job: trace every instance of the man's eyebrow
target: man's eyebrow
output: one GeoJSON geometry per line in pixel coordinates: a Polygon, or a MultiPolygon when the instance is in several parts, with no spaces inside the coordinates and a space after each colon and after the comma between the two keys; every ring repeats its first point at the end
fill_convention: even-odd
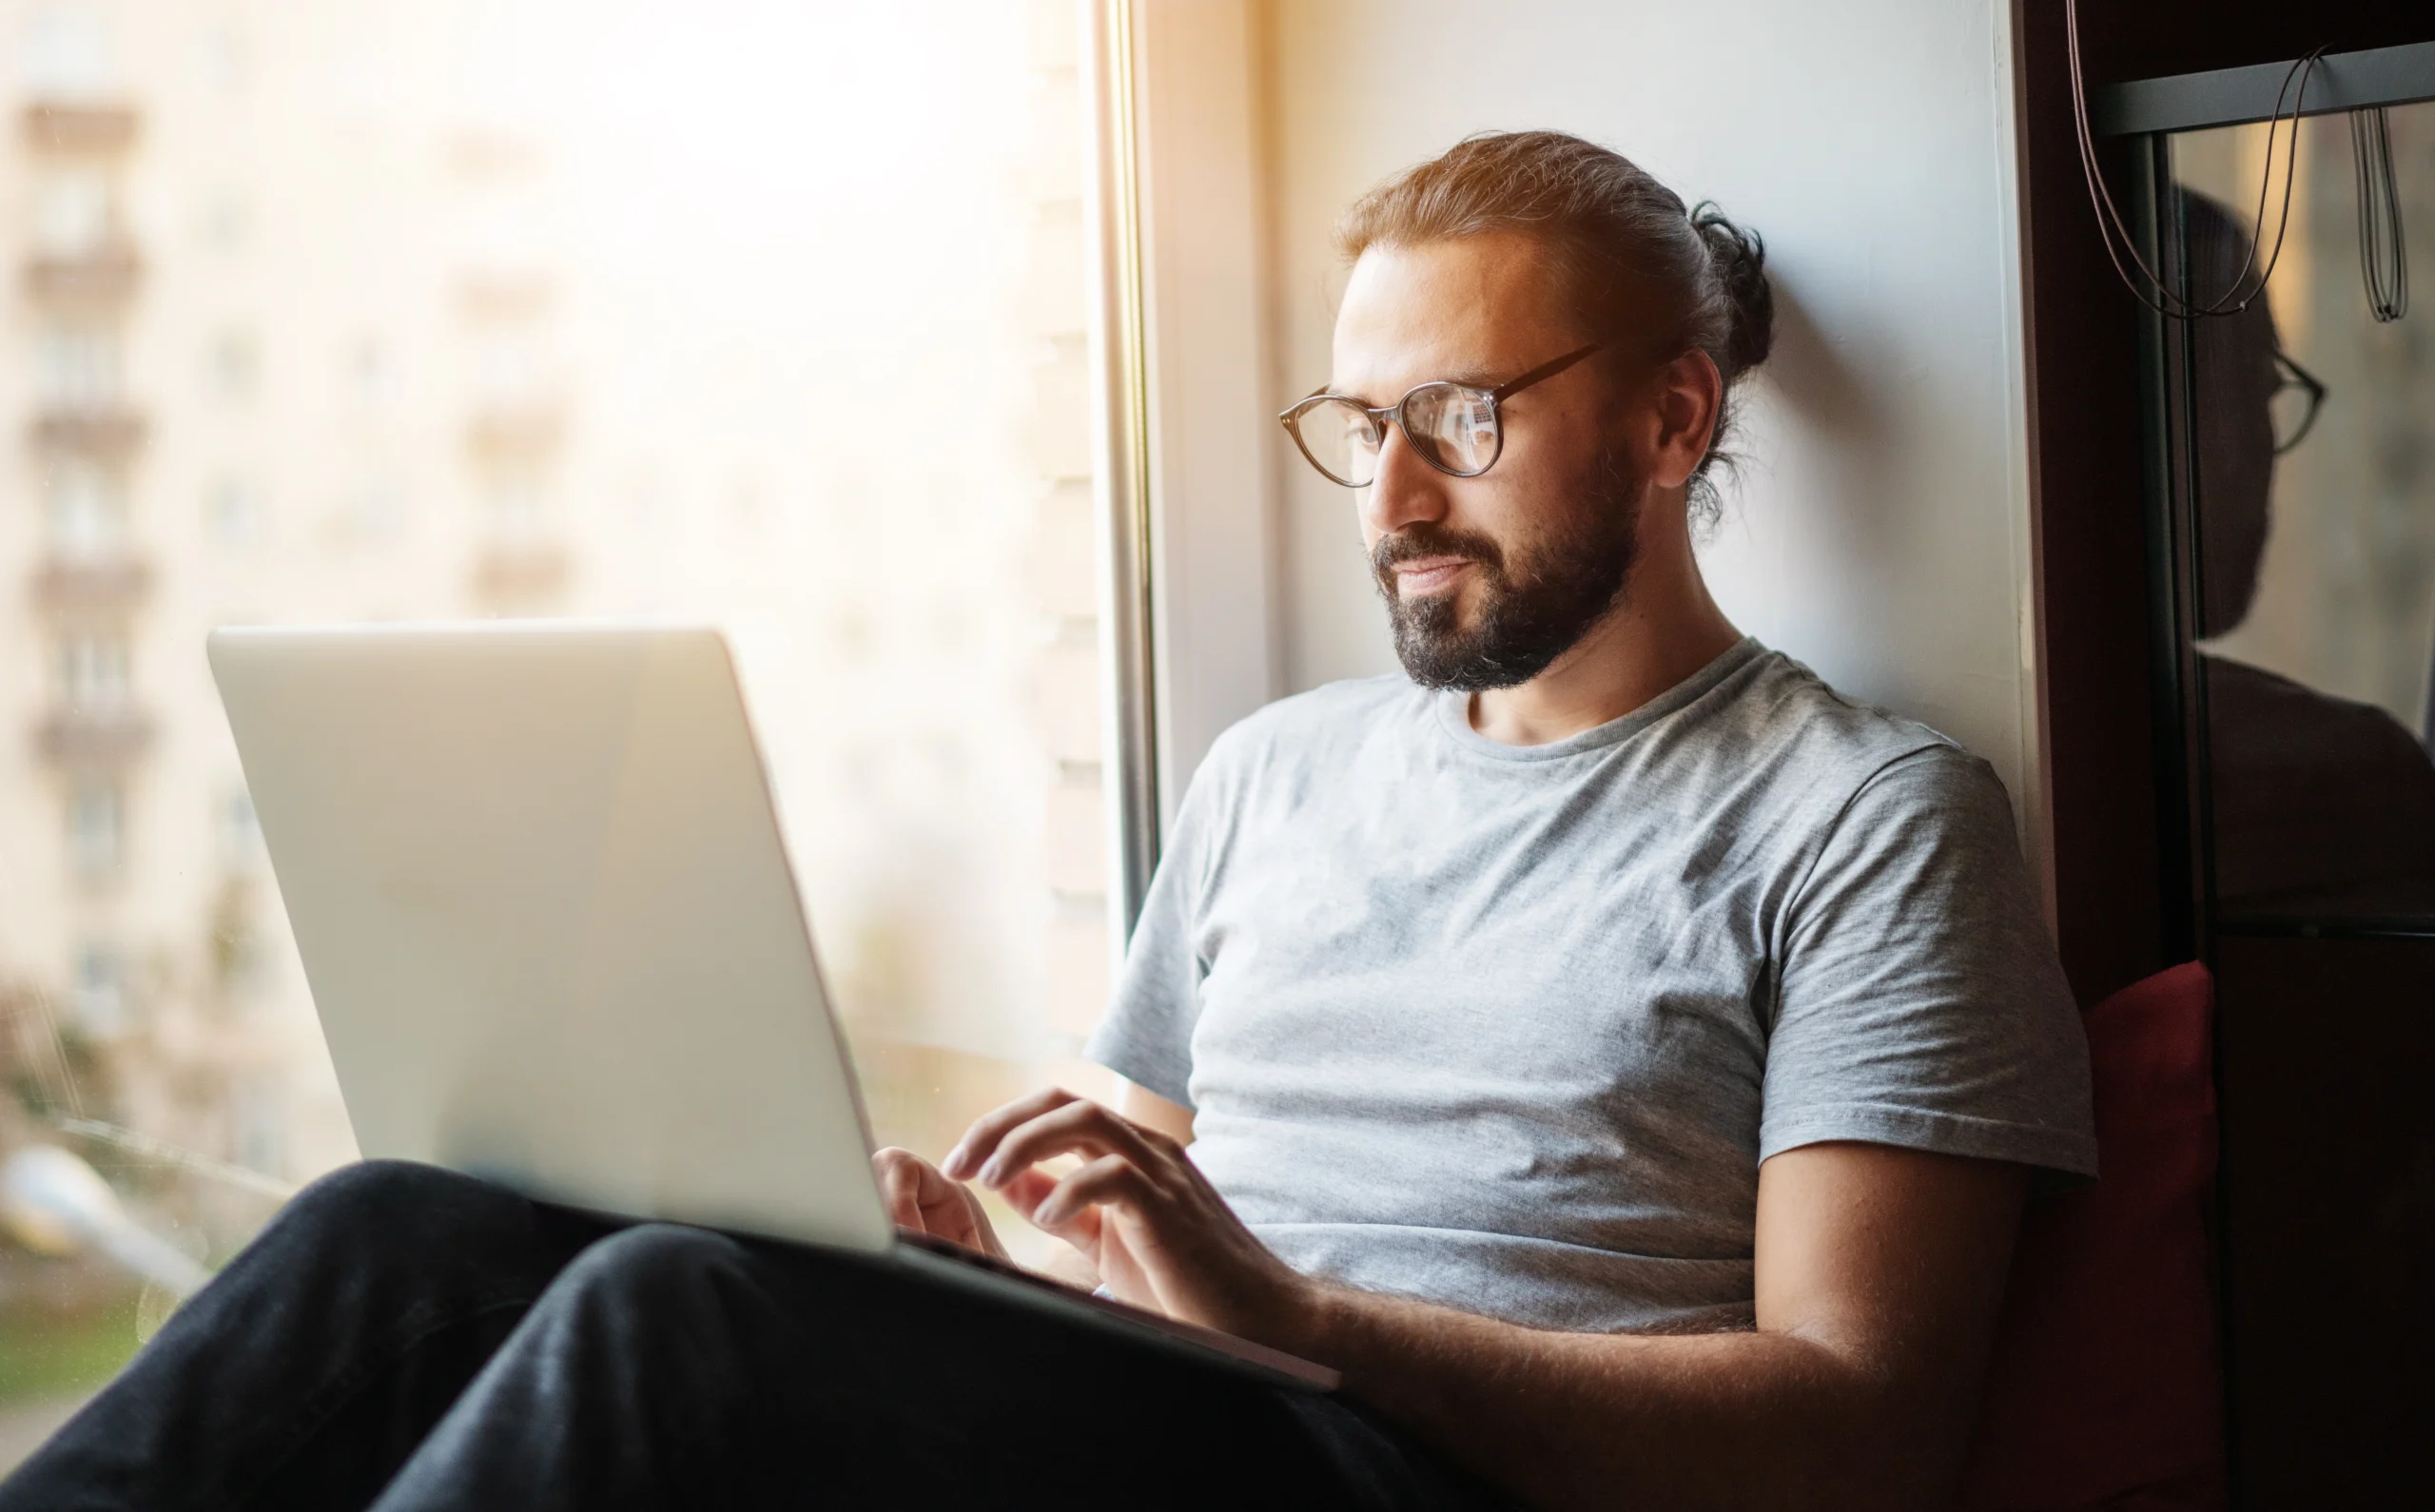
{"type": "MultiPolygon", "coordinates": [[[[1471,388],[1493,389],[1513,376],[1501,370],[1470,367],[1440,375],[1421,382],[1434,381],[1449,382],[1471,388]]],[[[1390,406],[1409,391],[1409,386],[1382,403],[1368,397],[1335,387],[1332,381],[1304,397],[1316,397],[1322,394],[1354,400],[1367,407],[1381,408],[1390,406]]]]}

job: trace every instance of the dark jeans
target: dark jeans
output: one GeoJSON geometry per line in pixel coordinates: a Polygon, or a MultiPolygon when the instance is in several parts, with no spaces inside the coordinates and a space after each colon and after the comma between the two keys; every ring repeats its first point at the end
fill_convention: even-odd
{"type": "Polygon", "coordinates": [[[375,1161],[342,1171],[309,1188],[0,1491],[0,1512],[230,1508],[556,1508],[1025,1506],[1469,1508],[1497,1504],[1473,1485],[1337,1399],[1272,1388],[1230,1372],[862,1257],[665,1225],[617,1225],[425,1166],[375,1161]]]}

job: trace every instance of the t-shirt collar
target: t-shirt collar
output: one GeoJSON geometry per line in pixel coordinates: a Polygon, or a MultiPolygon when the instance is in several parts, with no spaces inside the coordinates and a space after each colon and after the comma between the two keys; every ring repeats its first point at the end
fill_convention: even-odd
{"type": "Polygon", "coordinates": [[[1746,635],[1702,669],[1638,708],[1619,717],[1559,741],[1529,746],[1510,745],[1480,734],[1470,723],[1470,693],[1444,689],[1432,693],[1440,729],[1461,749],[1491,759],[1513,762],[1548,761],[1609,748],[1691,704],[1765,650],[1755,636],[1746,635]]]}

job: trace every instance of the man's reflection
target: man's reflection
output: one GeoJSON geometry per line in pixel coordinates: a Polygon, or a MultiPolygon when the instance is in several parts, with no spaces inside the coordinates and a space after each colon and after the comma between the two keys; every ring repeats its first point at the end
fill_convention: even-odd
{"type": "MultiPolygon", "coordinates": [[[[2216,890],[2228,912],[2360,917],[2435,913],[2435,766],[2417,739],[2381,708],[2332,696],[2258,668],[2210,652],[2200,657],[2207,687],[2216,890]]],[[[2277,333],[2265,299],[2237,315],[2196,320],[2193,333],[2198,496],[2202,568],[2201,639],[2213,639],[2235,629],[2250,611],[2267,539],[2277,437],[2275,408],[2300,387],[2307,406],[2324,391],[2280,355],[2277,333]]],[[[2223,205],[2184,193],[2193,285],[2202,300],[2230,286],[2248,262],[2250,240],[2223,205]]],[[[2286,423],[2286,445],[2297,442],[2304,419],[2286,423]]]]}

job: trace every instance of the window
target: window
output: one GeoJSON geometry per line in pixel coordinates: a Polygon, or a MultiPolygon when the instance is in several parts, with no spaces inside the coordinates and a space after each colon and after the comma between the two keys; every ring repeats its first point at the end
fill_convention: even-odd
{"type": "MultiPolygon", "coordinates": [[[[140,1147],[65,1130],[0,1081],[0,1143],[61,1143],[101,1170],[139,1223],[195,1236],[211,1265],[229,1257],[274,1211],[256,1192],[306,1181],[357,1153],[200,646],[216,623],[646,614],[717,622],[734,645],[824,960],[882,1138],[939,1153],[975,1114],[1048,1077],[1096,1087],[1075,1054],[1101,1007],[1111,952],[1095,558],[1088,281],[1079,226],[1088,171],[1077,0],[936,0],[861,6],[488,0],[480,6],[322,6],[301,44],[216,49],[224,6],[116,6],[125,63],[108,101],[135,117],[146,200],[177,215],[114,225],[144,271],[107,317],[49,313],[15,281],[0,337],[38,391],[0,384],[19,496],[43,499],[48,532],[0,533],[0,582],[24,585],[68,546],[125,570],[52,574],[84,597],[20,598],[33,632],[0,642],[0,736],[70,726],[47,762],[0,763],[0,856],[68,850],[56,902],[0,930],[0,984],[23,981],[60,1010],[106,998],[85,949],[106,940],[122,964],[123,1026],[70,1057],[84,1116],[140,1135],[140,1147]]],[[[132,170],[108,145],[47,156],[20,133],[0,143],[23,184],[59,172],[40,234],[68,242],[113,223],[105,189],[132,170]]],[[[86,1328],[80,1359],[113,1363],[132,1347],[130,1282],[97,1252],[72,1262],[88,1313],[0,1317],[0,1352],[86,1328]]]]}
{"type": "Polygon", "coordinates": [[[478,401],[505,409],[528,408],[547,399],[546,362],[538,337],[531,332],[486,333],[475,341],[475,374],[471,384],[478,401]]]}
{"type": "Polygon", "coordinates": [[[67,843],[69,867],[78,877],[89,880],[114,876],[122,865],[124,846],[122,794],[116,785],[89,780],[79,784],[70,794],[67,808],[67,843]]]}
{"type": "Polygon", "coordinates": [[[103,173],[89,168],[68,168],[51,171],[38,183],[33,212],[34,242],[41,252],[57,257],[75,257],[98,251],[107,244],[115,227],[115,204],[111,183],[103,173]]]}
{"type": "Polygon", "coordinates": [[[229,473],[213,479],[207,491],[205,510],[206,529],[211,539],[224,548],[241,549],[255,545],[263,528],[263,507],[259,487],[249,475],[229,473]]]}
{"type": "Polygon", "coordinates": [[[105,1040],[117,1038],[128,1028],[122,952],[112,943],[94,943],[86,945],[76,957],[73,995],[74,1023],[88,1037],[105,1040]]]}
{"type": "MultiPolygon", "coordinates": [[[[2194,482],[2203,566],[2191,589],[2200,630],[2195,665],[2208,697],[2201,749],[2211,819],[2210,886],[2224,927],[2237,932],[2390,930],[2435,910],[2435,352],[2423,305],[2397,321],[2376,320],[2363,282],[2360,207],[2349,118],[2337,113],[2302,122],[2293,163],[2288,124],[2278,132],[2276,195],[2286,162],[2295,169],[2289,220],[2267,222],[2259,266],[2281,246],[2263,297],[2243,313],[2201,321],[2189,332],[2188,395],[2196,444],[2194,482]]],[[[2171,145],[2190,279],[2203,292],[2229,282],[2250,252],[2258,182],[2266,170],[2266,127],[2257,126],[2183,132],[2171,145]]],[[[2400,212],[2417,223],[2435,206],[2435,104],[2385,111],[2400,212]]]]}
{"type": "Polygon", "coordinates": [[[204,370],[206,388],[217,398],[235,401],[252,398],[260,378],[260,353],[253,334],[243,330],[225,330],[213,337],[205,347],[204,370]]]}
{"type": "Polygon", "coordinates": [[[118,83],[111,35],[103,13],[94,6],[64,3],[46,6],[34,11],[28,21],[21,58],[22,80],[29,94],[50,100],[74,101],[108,95],[118,83]]]}
{"type": "Polygon", "coordinates": [[[503,470],[483,480],[483,529],[492,544],[512,548],[534,544],[547,539],[544,476],[531,469],[503,470]]]}
{"type": "Polygon", "coordinates": [[[128,648],[124,634],[113,631],[88,630],[68,634],[60,644],[58,662],[59,693],[62,703],[72,712],[87,714],[117,713],[127,703],[129,673],[128,648]]]}
{"type": "Polygon", "coordinates": [[[61,407],[100,407],[119,397],[122,371],[120,343],[116,330],[92,326],[54,325],[44,330],[37,339],[36,390],[42,398],[61,407]]]}
{"type": "Polygon", "coordinates": [[[2435,190],[2435,104],[2424,100],[2425,48],[2396,47],[2274,67],[2136,81],[2114,94],[2147,102],[2114,160],[2129,166],[2131,221],[2170,291],[2213,313],[2183,320],[2138,313],[2149,457],[2146,495],[2160,799],[2156,821],[2165,959],[2198,956],[2212,974],[2212,1067],[2221,1103],[2215,1244],[2224,1260],[2228,1427],[2245,1503],[2281,1506],[2323,1499],[2322,1466],[2338,1465],[2360,1486],[2406,1483],[2425,1463],[2413,1441],[2387,1432],[2387,1405],[2411,1390],[2431,1336],[2415,1312],[2435,1226],[2422,1090],[2412,1078],[2435,965],[2435,354],[2424,281],[2399,278],[2407,250],[2424,259],[2435,190]],[[2328,80],[2355,80],[2341,108],[2292,122],[2272,95],[2289,78],[2316,110],[2328,80]],[[2396,1326],[2366,1332],[2310,1327],[2328,1298],[2396,1326]]]}
{"type": "Polygon", "coordinates": [[[204,247],[215,252],[227,253],[244,247],[252,236],[254,222],[251,201],[241,189],[223,187],[207,194],[197,207],[194,223],[198,238],[204,247]]]}
{"type": "Polygon", "coordinates": [[[42,468],[41,484],[46,495],[50,551],[59,558],[71,561],[112,558],[123,551],[127,540],[127,512],[123,477],[110,469],[85,457],[66,456],[51,459],[42,468]]]}

